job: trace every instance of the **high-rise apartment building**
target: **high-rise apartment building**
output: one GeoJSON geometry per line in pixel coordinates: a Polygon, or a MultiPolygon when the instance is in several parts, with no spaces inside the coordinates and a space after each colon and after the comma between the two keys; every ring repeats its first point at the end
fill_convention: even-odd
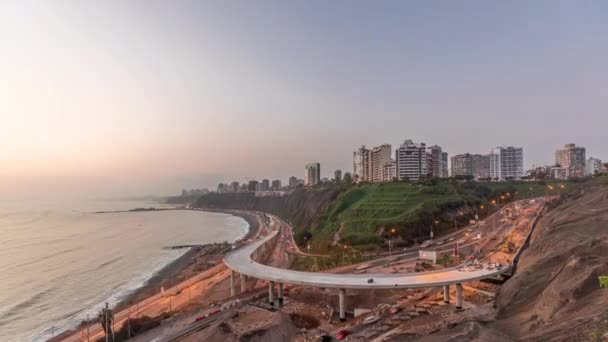
{"type": "Polygon", "coordinates": [[[338,169],[339,170],[335,170],[334,175],[334,181],[338,183],[342,181],[342,170],[338,169]]]}
{"type": "Polygon", "coordinates": [[[523,163],[523,148],[519,148],[510,146],[508,147],[497,147],[492,150],[489,156],[490,160],[490,177],[499,180],[517,180],[524,176],[523,163]]]}
{"type": "Polygon", "coordinates": [[[273,191],[277,191],[281,190],[282,185],[280,180],[274,180],[272,181],[271,190],[273,191]]]}
{"type": "Polygon", "coordinates": [[[473,154],[471,155],[472,159],[472,176],[476,179],[486,179],[490,178],[490,165],[491,167],[490,155],[473,154]]]}
{"type": "Polygon", "coordinates": [[[386,163],[383,167],[383,173],[382,182],[390,182],[394,180],[397,176],[396,169],[396,164],[395,160],[391,160],[390,162],[386,163]]]}
{"type": "Polygon", "coordinates": [[[435,145],[427,148],[427,175],[433,177],[444,178],[448,177],[448,158],[447,153],[442,151],[441,146],[435,145]]]}
{"type": "Polygon", "coordinates": [[[580,177],[584,176],[585,172],[586,152],[584,147],[577,146],[573,143],[569,144],[566,144],[563,149],[556,150],[556,164],[563,168],[568,168],[569,177],[580,177]]]}
{"type": "Polygon", "coordinates": [[[233,192],[239,192],[240,188],[240,186],[239,182],[235,181],[231,183],[230,187],[230,191],[233,192]]]}
{"type": "Polygon", "coordinates": [[[586,175],[594,175],[597,171],[598,173],[602,172],[602,161],[598,159],[590,157],[591,158],[587,159],[586,166],[586,175]]]}
{"type": "Polygon", "coordinates": [[[247,190],[251,192],[253,192],[257,191],[259,186],[259,182],[255,180],[250,180],[248,183],[247,190]]]}
{"type": "Polygon", "coordinates": [[[305,172],[304,185],[307,186],[314,186],[320,183],[320,164],[318,163],[308,163],[305,168],[305,172]]]}
{"type": "Polygon", "coordinates": [[[473,162],[472,155],[468,153],[463,154],[455,155],[451,157],[451,164],[452,174],[451,172],[452,177],[459,176],[473,176],[473,162]]]}
{"type": "Polygon", "coordinates": [[[267,179],[263,179],[261,183],[260,184],[260,190],[263,191],[269,191],[270,189],[270,181],[267,179]]]}
{"type": "Polygon", "coordinates": [[[383,174],[385,165],[391,162],[392,148],[390,144],[384,144],[377,147],[374,147],[371,152],[371,182],[380,182],[384,181],[383,174]]]}
{"type": "Polygon", "coordinates": [[[353,177],[356,182],[382,182],[383,178],[384,166],[391,161],[392,148],[390,144],[383,144],[370,150],[363,146],[355,151],[353,153],[353,177]]]}
{"type": "Polygon", "coordinates": [[[360,147],[360,148],[353,152],[353,178],[354,182],[358,183],[363,182],[371,182],[372,178],[371,166],[372,164],[371,155],[371,151],[364,146],[360,147]]]}
{"type": "Polygon", "coordinates": [[[405,140],[403,144],[396,150],[396,159],[395,157],[397,178],[400,180],[407,180],[418,181],[422,177],[426,176],[427,172],[427,168],[426,163],[427,159],[426,152],[426,145],[422,143],[415,144],[412,140],[405,140]]]}

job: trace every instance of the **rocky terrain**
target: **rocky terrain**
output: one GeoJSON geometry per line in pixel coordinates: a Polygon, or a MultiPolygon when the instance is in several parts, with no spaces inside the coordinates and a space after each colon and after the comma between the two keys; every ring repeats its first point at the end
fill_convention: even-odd
{"type": "Polygon", "coordinates": [[[541,218],[528,247],[521,256],[516,274],[502,286],[497,293],[495,317],[486,320],[478,319],[464,322],[450,329],[441,331],[426,337],[425,341],[566,341],[608,341],[608,290],[600,287],[598,276],[608,275],[608,186],[593,182],[582,186],[576,191],[557,200],[552,209],[541,218]]]}

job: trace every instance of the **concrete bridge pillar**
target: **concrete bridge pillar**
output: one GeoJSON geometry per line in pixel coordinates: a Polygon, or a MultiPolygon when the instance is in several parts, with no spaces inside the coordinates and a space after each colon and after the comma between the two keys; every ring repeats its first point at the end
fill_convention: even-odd
{"type": "Polygon", "coordinates": [[[283,283],[279,283],[278,286],[278,298],[279,306],[281,306],[282,305],[284,300],[283,297],[283,283]]]}
{"type": "Polygon", "coordinates": [[[242,274],[240,274],[240,283],[241,293],[247,292],[246,291],[246,275],[242,274]]]}
{"type": "Polygon", "coordinates": [[[235,271],[231,270],[230,277],[230,297],[235,296],[235,271]]]}
{"type": "Polygon", "coordinates": [[[458,283],[456,285],[456,309],[458,310],[462,309],[462,284],[458,283]]]}
{"type": "Polygon", "coordinates": [[[450,301],[450,292],[449,285],[445,285],[443,286],[444,298],[444,303],[449,303],[450,301]]]}
{"type": "Polygon", "coordinates": [[[274,296],[274,281],[270,281],[269,284],[268,292],[269,294],[269,304],[272,306],[274,306],[275,297],[274,296]]]}
{"type": "Polygon", "coordinates": [[[339,313],[340,321],[343,322],[344,322],[346,318],[345,315],[345,289],[340,289],[339,292],[339,313]]]}

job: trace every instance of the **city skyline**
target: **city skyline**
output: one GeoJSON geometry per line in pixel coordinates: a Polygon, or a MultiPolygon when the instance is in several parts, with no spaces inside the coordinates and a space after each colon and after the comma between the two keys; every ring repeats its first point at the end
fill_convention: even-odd
{"type": "Polygon", "coordinates": [[[322,164],[322,177],[331,177],[335,169],[352,172],[352,149],[364,143],[374,147],[389,141],[396,149],[405,138],[438,145],[453,155],[463,153],[486,154],[491,146],[521,146],[525,150],[524,169],[553,163],[555,150],[572,141],[587,148],[587,156],[608,160],[608,148],[604,141],[608,118],[603,109],[607,71],[603,62],[608,55],[606,15],[608,8],[602,1],[582,5],[548,2],[499,4],[474,1],[465,4],[352,2],[348,7],[338,3],[156,3],[108,1],[95,6],[79,2],[59,1],[51,3],[17,2],[0,4],[0,52],[3,56],[0,110],[4,119],[0,131],[0,191],[9,196],[28,194],[68,195],[73,194],[118,195],[173,194],[183,188],[210,187],[228,179],[301,177],[303,165],[313,160],[322,164]]]}

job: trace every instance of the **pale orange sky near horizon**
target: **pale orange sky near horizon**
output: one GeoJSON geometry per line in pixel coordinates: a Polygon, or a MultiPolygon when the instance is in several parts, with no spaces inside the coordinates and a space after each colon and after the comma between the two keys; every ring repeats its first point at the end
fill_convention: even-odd
{"type": "Polygon", "coordinates": [[[393,150],[406,139],[441,145],[449,154],[484,153],[499,145],[524,146],[525,166],[553,163],[555,149],[572,142],[588,147],[586,155],[608,160],[605,138],[608,116],[605,110],[608,48],[607,6],[601,2],[588,2],[586,6],[546,1],[497,4],[475,1],[461,5],[429,1],[400,3],[386,2],[285,2],[268,0],[259,2],[106,1],[97,3],[63,0],[49,2],[28,0],[0,2],[0,193],[6,196],[48,194],[118,196],[177,193],[183,188],[215,187],[219,181],[303,177],[305,163],[321,162],[322,176],[330,177],[336,168],[352,172],[352,151],[361,145],[393,144],[393,150]]]}

